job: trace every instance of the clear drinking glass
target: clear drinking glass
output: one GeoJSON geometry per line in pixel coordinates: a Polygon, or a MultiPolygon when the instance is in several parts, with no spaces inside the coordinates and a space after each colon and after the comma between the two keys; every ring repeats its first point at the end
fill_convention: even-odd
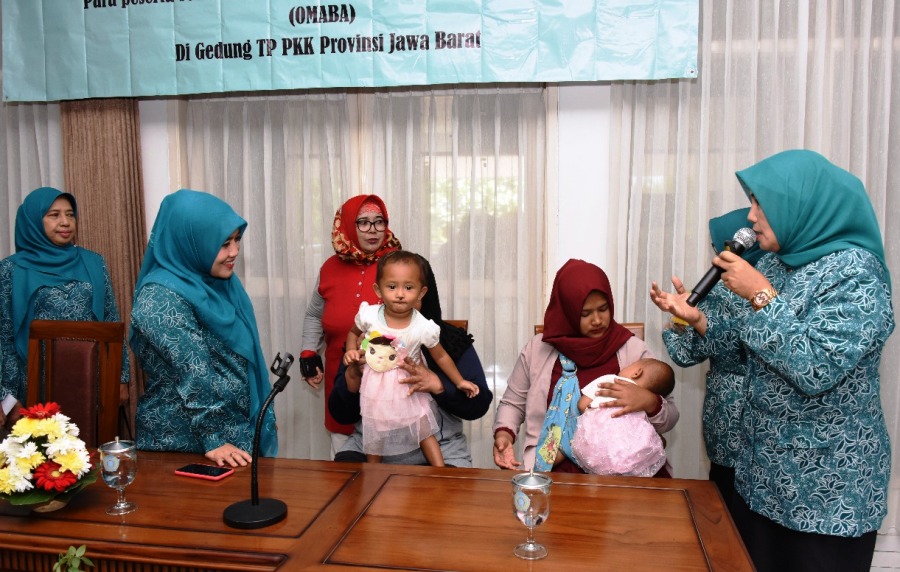
{"type": "Polygon", "coordinates": [[[516,516],[528,529],[528,535],[526,541],[515,548],[514,553],[517,557],[528,560],[536,560],[546,557],[548,553],[547,548],[536,542],[534,538],[534,527],[538,526],[548,519],[550,511],[550,486],[553,482],[547,475],[532,472],[516,474],[512,479],[514,512],[516,516]]]}
{"type": "Polygon", "coordinates": [[[117,502],[105,511],[110,515],[123,515],[132,512],[138,508],[137,504],[126,501],[124,490],[134,479],[137,471],[137,450],[134,442],[129,440],[120,440],[117,436],[115,440],[104,444],[99,449],[101,465],[101,475],[104,482],[112,488],[116,489],[118,495],[117,502]]]}

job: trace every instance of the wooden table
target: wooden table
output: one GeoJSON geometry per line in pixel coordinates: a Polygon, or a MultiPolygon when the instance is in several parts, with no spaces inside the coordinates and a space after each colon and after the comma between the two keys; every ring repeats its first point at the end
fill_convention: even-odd
{"type": "Polygon", "coordinates": [[[190,462],[203,462],[197,455],[141,452],[137,480],[126,490],[126,497],[140,506],[136,512],[120,517],[106,516],[105,509],[115,501],[115,493],[98,480],[59,511],[18,517],[4,514],[8,507],[0,508],[0,570],[50,570],[59,552],[85,543],[98,571],[318,570],[331,572],[371,570],[546,571],[601,570],[693,570],[748,571],[753,567],[714,486],[708,481],[598,477],[585,475],[553,475],[550,518],[534,534],[550,551],[545,560],[529,562],[513,557],[512,548],[525,539],[526,529],[512,516],[511,472],[489,469],[445,469],[284,459],[261,459],[259,469],[260,496],[278,498],[289,506],[286,520],[258,530],[237,530],[224,525],[221,514],[230,504],[250,497],[250,468],[241,468],[220,483],[175,476],[173,470],[190,462]]]}

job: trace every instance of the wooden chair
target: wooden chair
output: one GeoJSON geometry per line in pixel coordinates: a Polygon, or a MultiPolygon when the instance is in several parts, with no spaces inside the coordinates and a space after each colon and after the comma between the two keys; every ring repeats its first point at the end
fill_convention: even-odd
{"type": "Polygon", "coordinates": [[[449,324],[463,329],[468,333],[468,320],[451,320],[449,319],[444,321],[449,324]]]}
{"type": "Polygon", "coordinates": [[[29,337],[26,405],[56,401],[63,411],[80,428],[80,437],[90,448],[116,438],[118,428],[119,396],[125,326],[123,322],[48,321],[36,320],[31,323],[29,337]]]}
{"type": "MultiPolygon", "coordinates": [[[[621,325],[630,331],[637,337],[642,340],[644,340],[644,323],[640,322],[634,322],[632,323],[622,323],[621,325]]],[[[543,324],[536,324],[534,327],[534,333],[537,334],[543,333],[544,328],[543,324]]]]}

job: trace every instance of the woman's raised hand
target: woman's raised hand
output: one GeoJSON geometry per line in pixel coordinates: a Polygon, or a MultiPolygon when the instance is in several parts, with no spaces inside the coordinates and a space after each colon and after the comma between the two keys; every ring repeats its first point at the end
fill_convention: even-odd
{"type": "Polygon", "coordinates": [[[674,293],[664,292],[654,280],[651,284],[650,295],[651,301],[661,310],[669,313],[689,323],[695,322],[699,319],[700,311],[686,302],[690,294],[679,277],[673,275],[672,282],[674,293]]]}

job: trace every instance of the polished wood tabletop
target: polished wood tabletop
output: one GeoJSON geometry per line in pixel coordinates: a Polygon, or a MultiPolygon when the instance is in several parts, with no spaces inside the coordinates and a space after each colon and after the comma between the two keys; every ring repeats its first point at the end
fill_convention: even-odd
{"type": "Polygon", "coordinates": [[[199,455],[140,452],[137,480],[125,490],[127,498],[140,506],[137,511],[120,517],[107,516],[104,510],[115,502],[115,492],[98,480],[57,512],[16,516],[8,506],[0,506],[0,570],[50,570],[58,555],[69,547],[84,544],[98,571],[319,570],[323,571],[400,570],[438,571],[667,570],[747,571],[754,568],[715,487],[709,481],[560,475],[553,474],[550,517],[534,531],[537,541],[549,548],[548,558],[531,562],[515,558],[512,549],[526,538],[526,528],[513,516],[511,471],[341,463],[288,459],[261,459],[258,467],[260,496],[279,499],[288,505],[287,517],[277,524],[254,530],[232,529],[223,522],[222,513],[230,504],[250,498],[250,468],[241,468],[222,481],[214,482],[173,475],[176,468],[192,462],[205,462],[199,455]]]}

